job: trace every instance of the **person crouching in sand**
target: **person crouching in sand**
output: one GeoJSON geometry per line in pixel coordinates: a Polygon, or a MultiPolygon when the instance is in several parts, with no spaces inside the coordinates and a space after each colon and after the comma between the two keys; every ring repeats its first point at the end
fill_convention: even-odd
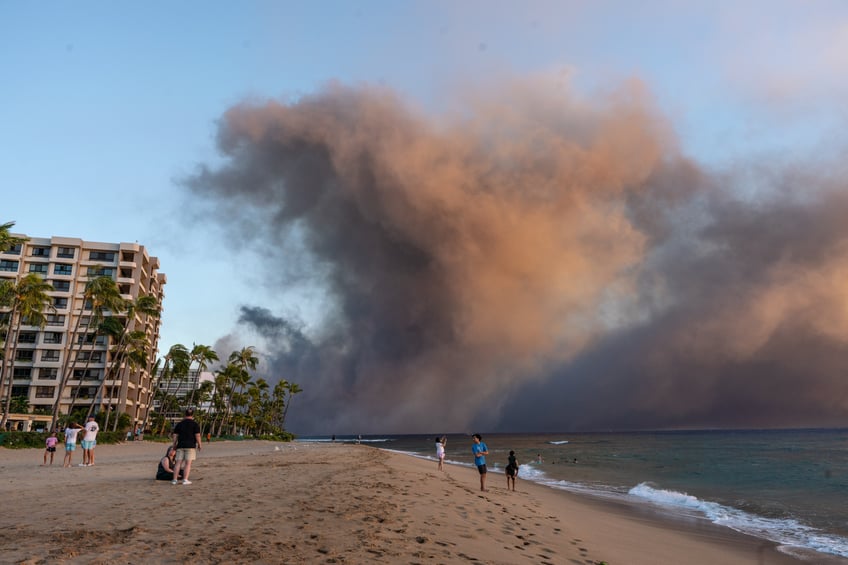
{"type": "Polygon", "coordinates": [[[511,485],[511,490],[515,492],[515,479],[517,475],[519,466],[517,460],[515,456],[515,452],[511,450],[509,453],[508,463],[505,469],[506,476],[507,482],[507,489],[510,490],[510,483],[511,485]]]}
{"type": "MultiPolygon", "coordinates": [[[[157,469],[156,480],[162,480],[171,481],[175,479],[174,474],[175,466],[176,448],[172,445],[167,448],[166,454],[160,461],[157,469]]],[[[181,473],[175,478],[180,479],[183,478],[182,473],[181,473]]]]}

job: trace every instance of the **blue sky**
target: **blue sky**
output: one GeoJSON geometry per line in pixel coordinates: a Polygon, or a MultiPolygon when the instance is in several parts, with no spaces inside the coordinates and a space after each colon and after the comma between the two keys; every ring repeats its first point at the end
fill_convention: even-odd
{"type": "Polygon", "coordinates": [[[394,89],[426,111],[437,113],[452,105],[452,96],[464,87],[496,88],[501,76],[529,74],[560,74],[586,94],[635,77],[644,82],[676,130],[685,153],[703,165],[720,168],[751,155],[791,158],[827,152],[845,128],[848,91],[848,4],[841,2],[569,2],[380,2],[86,2],[44,3],[0,0],[0,221],[15,221],[17,230],[37,237],[66,236],[95,241],[138,241],[159,257],[168,281],[161,345],[211,343],[233,330],[238,307],[249,292],[253,303],[267,301],[272,310],[289,309],[308,319],[318,306],[294,290],[264,287],[258,258],[248,253],[220,256],[233,250],[209,224],[186,213],[184,191],[174,180],[191,173],[198,162],[215,162],[215,123],[226,109],[242,100],[297,96],[315,91],[328,81],[380,84],[394,89]]]}

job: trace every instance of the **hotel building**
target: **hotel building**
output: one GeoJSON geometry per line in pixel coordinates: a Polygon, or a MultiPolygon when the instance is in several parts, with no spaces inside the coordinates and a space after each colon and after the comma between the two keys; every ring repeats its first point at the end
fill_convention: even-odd
{"type": "MultiPolygon", "coordinates": [[[[139,314],[125,323],[129,331],[143,331],[146,336],[149,362],[139,368],[125,363],[107,375],[113,364],[112,344],[106,336],[96,334],[90,326],[91,306],[83,303],[83,292],[87,281],[94,276],[110,276],[115,280],[124,299],[133,300],[144,294],[157,297],[160,310],[164,296],[165,275],[159,272],[158,258],[149,256],[145,247],[136,243],[96,243],[73,238],[54,237],[49,238],[29,238],[25,243],[0,254],[0,278],[16,282],[29,273],[37,273],[50,284],[53,310],[47,310],[45,327],[21,325],[17,334],[10,330],[17,342],[14,359],[4,363],[1,414],[5,406],[5,397],[9,392],[7,371],[11,368],[13,379],[10,396],[26,398],[30,407],[27,414],[16,414],[10,409],[9,419],[15,426],[26,430],[49,423],[53,406],[59,392],[62,368],[69,355],[75,356],[67,365],[71,374],[60,401],[60,414],[67,414],[76,408],[87,408],[94,403],[95,411],[112,410],[114,415],[128,414],[133,426],[143,421],[152,398],[151,368],[158,348],[160,318],[139,314]],[[100,386],[105,376],[109,378],[101,392],[100,386]]],[[[109,313],[105,314],[125,317],[126,313],[109,313]]]]}

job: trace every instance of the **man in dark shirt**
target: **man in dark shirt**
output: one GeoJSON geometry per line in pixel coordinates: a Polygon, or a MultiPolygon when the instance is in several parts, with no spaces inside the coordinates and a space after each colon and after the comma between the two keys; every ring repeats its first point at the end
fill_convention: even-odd
{"type": "Polygon", "coordinates": [[[180,474],[181,469],[183,478],[182,484],[187,485],[193,484],[189,479],[192,463],[196,458],[196,451],[201,449],[201,432],[200,427],[193,417],[194,409],[188,408],[185,413],[185,418],[174,427],[172,434],[173,443],[177,450],[175,459],[176,463],[174,470],[174,479],[171,484],[178,484],[177,478],[180,474]]]}

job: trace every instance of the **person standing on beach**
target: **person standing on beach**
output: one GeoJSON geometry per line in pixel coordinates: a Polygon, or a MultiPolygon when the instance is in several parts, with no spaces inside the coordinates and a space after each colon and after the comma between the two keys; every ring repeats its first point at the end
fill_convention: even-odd
{"type": "Polygon", "coordinates": [[[65,451],[63,466],[66,467],[70,467],[72,463],[72,456],[76,446],[77,435],[82,426],[76,423],[69,423],[67,427],[64,431],[65,451]]]}
{"type": "Polygon", "coordinates": [[[511,490],[515,492],[515,479],[517,475],[519,466],[513,450],[509,451],[508,463],[505,469],[506,476],[507,480],[507,489],[510,490],[510,482],[512,487],[511,490]]]}
{"type": "Polygon", "coordinates": [[[54,464],[53,463],[56,449],[58,442],[57,432],[53,432],[46,440],[46,449],[44,455],[44,461],[43,463],[46,467],[47,463],[48,453],[50,460],[50,465],[54,464]]]}
{"type": "Polygon", "coordinates": [[[95,420],[94,415],[89,415],[88,420],[84,427],[85,433],[81,443],[83,451],[83,462],[80,466],[94,466],[94,449],[96,445],[96,437],[99,430],[99,426],[95,420]]]}
{"type": "Polygon", "coordinates": [[[438,470],[441,471],[443,470],[443,464],[445,456],[446,436],[438,437],[437,436],[435,445],[436,449],[436,453],[438,460],[438,470]]]}
{"type": "Polygon", "coordinates": [[[482,436],[479,434],[473,434],[473,440],[472,451],[478,471],[480,475],[480,479],[481,491],[486,491],[485,487],[487,470],[485,456],[488,455],[488,449],[486,445],[482,440],[482,436]]]}
{"type": "Polygon", "coordinates": [[[192,484],[189,479],[192,463],[196,458],[196,451],[201,449],[201,430],[199,425],[193,418],[194,409],[188,407],[185,412],[185,418],[175,426],[172,435],[174,446],[177,450],[175,459],[174,476],[171,484],[178,484],[178,478],[181,474],[183,478],[182,485],[188,485],[192,484]]]}

